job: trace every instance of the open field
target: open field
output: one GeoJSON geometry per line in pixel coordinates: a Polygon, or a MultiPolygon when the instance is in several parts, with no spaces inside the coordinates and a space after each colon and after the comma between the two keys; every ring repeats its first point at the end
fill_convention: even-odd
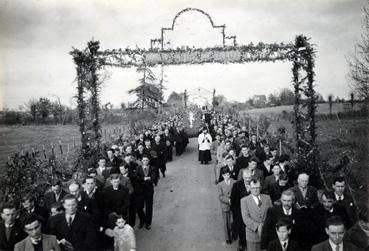
{"type": "MultiPolygon", "coordinates": [[[[247,110],[247,112],[251,115],[259,116],[260,115],[276,115],[280,114],[284,111],[288,112],[288,113],[293,111],[293,105],[288,105],[290,106],[284,106],[270,107],[262,108],[247,110]]],[[[323,104],[318,104],[317,109],[317,114],[328,114],[330,113],[329,108],[329,104],[327,103],[321,103],[323,104]]],[[[332,114],[335,114],[340,112],[344,112],[344,103],[333,103],[332,108],[332,114]]],[[[360,104],[356,103],[355,105],[354,103],[353,111],[360,111],[362,104],[360,104]]]]}
{"type": "MultiPolygon", "coordinates": [[[[40,151],[42,156],[44,147],[46,155],[52,154],[51,153],[52,144],[54,147],[54,151],[57,157],[61,157],[59,142],[61,145],[64,158],[69,156],[69,153],[74,152],[80,145],[80,138],[79,127],[76,125],[45,125],[41,126],[20,126],[0,127],[0,168],[3,168],[9,155],[18,152],[25,151],[32,152],[32,147],[35,152],[40,151]]],[[[109,125],[102,127],[102,133],[104,138],[115,137],[121,132],[128,129],[121,125],[109,125]]]]}

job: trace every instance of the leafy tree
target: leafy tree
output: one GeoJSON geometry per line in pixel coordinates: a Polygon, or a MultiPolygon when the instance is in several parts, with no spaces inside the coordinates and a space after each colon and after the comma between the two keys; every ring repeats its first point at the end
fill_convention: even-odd
{"type": "Polygon", "coordinates": [[[273,106],[277,106],[281,104],[280,101],[280,100],[277,94],[271,94],[273,93],[269,94],[268,99],[269,104],[273,106]]]}
{"type": "Polygon", "coordinates": [[[294,104],[294,101],[295,97],[293,91],[287,88],[283,88],[280,92],[279,97],[281,105],[290,105],[294,104]]]}
{"type": "Polygon", "coordinates": [[[52,105],[51,101],[47,98],[45,97],[41,97],[37,103],[37,112],[42,119],[44,120],[50,115],[51,111],[52,105]]]}
{"type": "Polygon", "coordinates": [[[180,94],[173,91],[169,96],[167,100],[167,103],[168,105],[180,107],[183,106],[183,93],[181,96],[180,94]]]}
{"type": "Polygon", "coordinates": [[[139,79],[140,85],[137,87],[128,91],[129,94],[134,94],[137,96],[137,100],[132,104],[136,107],[143,109],[147,107],[156,108],[162,103],[163,99],[163,91],[159,85],[154,82],[156,82],[156,78],[152,71],[148,68],[146,66],[142,66],[137,68],[137,72],[142,73],[143,77],[139,79]]]}
{"type": "Polygon", "coordinates": [[[353,90],[359,99],[363,99],[369,102],[369,7],[365,7],[364,10],[363,31],[361,35],[361,39],[355,47],[355,53],[348,58],[349,71],[348,75],[351,82],[351,86],[353,90]]]}

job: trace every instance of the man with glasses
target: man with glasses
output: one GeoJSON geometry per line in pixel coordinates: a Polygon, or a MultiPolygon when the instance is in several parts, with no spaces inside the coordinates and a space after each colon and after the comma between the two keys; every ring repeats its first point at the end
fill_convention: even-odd
{"type": "Polygon", "coordinates": [[[326,222],[326,226],[325,230],[327,234],[329,237],[329,239],[318,244],[312,247],[311,251],[324,251],[328,250],[337,251],[356,251],[360,250],[358,249],[352,244],[343,240],[343,238],[345,234],[345,226],[343,220],[338,216],[333,216],[329,218],[328,218],[326,222]]]}
{"type": "Polygon", "coordinates": [[[25,218],[24,223],[24,230],[28,235],[26,238],[16,244],[13,251],[27,251],[31,250],[38,251],[48,251],[50,250],[59,251],[61,250],[57,242],[56,236],[50,235],[42,234],[41,229],[41,223],[36,215],[30,214],[25,218]]]}
{"type": "Polygon", "coordinates": [[[272,207],[272,203],[269,195],[261,194],[260,192],[262,187],[260,182],[258,179],[252,178],[250,184],[250,188],[251,194],[241,199],[241,211],[243,220],[246,226],[246,231],[247,251],[261,251],[261,235],[263,226],[266,216],[268,209],[272,207]]]}

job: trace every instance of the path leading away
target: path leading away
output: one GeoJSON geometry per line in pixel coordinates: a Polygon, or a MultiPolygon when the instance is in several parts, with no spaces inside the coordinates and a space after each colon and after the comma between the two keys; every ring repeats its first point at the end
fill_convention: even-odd
{"type": "Polygon", "coordinates": [[[223,231],[223,224],[218,197],[217,187],[214,183],[214,179],[213,164],[205,165],[200,165],[197,160],[197,144],[196,139],[191,139],[189,144],[185,152],[182,156],[174,158],[173,162],[167,163],[167,178],[161,178],[158,185],[155,190],[154,201],[153,221],[151,230],[141,229],[136,229],[137,247],[139,251],[189,251],[194,250],[203,251],[210,250],[214,251],[221,250],[236,250],[236,242],[231,245],[225,243],[223,231]]]}

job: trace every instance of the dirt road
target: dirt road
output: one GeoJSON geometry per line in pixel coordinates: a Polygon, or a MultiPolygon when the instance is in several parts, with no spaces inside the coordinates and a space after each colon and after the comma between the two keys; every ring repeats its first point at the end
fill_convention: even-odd
{"type": "Polygon", "coordinates": [[[222,225],[223,223],[217,193],[217,188],[214,182],[214,178],[213,165],[199,165],[197,158],[197,146],[196,139],[191,139],[185,153],[181,156],[174,159],[174,161],[167,164],[167,178],[161,178],[155,191],[154,200],[154,206],[152,230],[140,229],[136,229],[137,246],[139,251],[170,251],[174,250],[179,251],[188,251],[193,250],[202,251],[211,250],[215,251],[220,250],[236,250],[237,244],[227,245],[225,242],[222,225]]]}

